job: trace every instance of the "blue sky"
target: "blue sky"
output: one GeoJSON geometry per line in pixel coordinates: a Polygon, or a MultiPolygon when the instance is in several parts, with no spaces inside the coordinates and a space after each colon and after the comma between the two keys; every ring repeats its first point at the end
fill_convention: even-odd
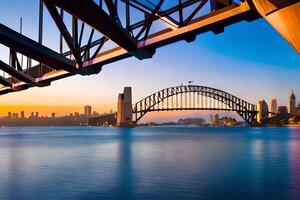
{"type": "MultiPolygon", "coordinates": [[[[100,74],[87,77],[75,76],[52,83],[52,86],[44,88],[36,88],[0,97],[3,105],[50,105],[73,105],[80,106],[91,103],[98,111],[107,111],[116,107],[117,94],[122,91],[124,86],[133,86],[133,99],[136,101],[163,88],[180,84],[192,80],[197,84],[218,88],[233,94],[255,104],[260,99],[265,99],[268,103],[274,96],[279,100],[279,105],[287,105],[289,92],[293,89],[300,96],[299,78],[300,70],[300,57],[288,43],[264,20],[261,19],[253,22],[241,22],[226,28],[224,33],[216,35],[210,32],[198,36],[195,42],[189,43],[183,41],[158,49],[153,58],[141,61],[134,58],[127,59],[105,66],[100,74]]],[[[24,35],[37,39],[37,14],[38,0],[23,1],[19,0],[2,0],[0,22],[16,30],[19,25],[19,19],[22,15],[24,22],[24,35]]],[[[45,44],[54,45],[58,44],[55,27],[51,25],[50,19],[45,15],[45,23],[49,23],[45,36],[45,44]]],[[[0,59],[6,60],[7,56],[2,46],[0,59]]]]}

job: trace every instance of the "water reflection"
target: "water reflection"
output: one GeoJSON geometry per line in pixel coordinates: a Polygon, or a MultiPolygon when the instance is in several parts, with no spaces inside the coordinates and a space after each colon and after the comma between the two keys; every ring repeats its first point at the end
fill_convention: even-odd
{"type": "Polygon", "coordinates": [[[148,127],[133,129],[96,128],[78,128],[55,127],[51,128],[27,128],[19,129],[13,128],[3,129],[0,135],[0,199],[89,199],[209,199],[241,199],[245,200],[262,199],[299,199],[300,190],[299,186],[300,180],[300,130],[285,128],[254,129],[248,128],[215,128],[183,127],[148,127]]]}
{"type": "Polygon", "coordinates": [[[260,129],[261,134],[260,137],[256,137],[252,138],[252,169],[249,171],[253,177],[252,181],[254,189],[253,195],[254,193],[257,198],[262,198],[267,196],[272,199],[288,199],[288,194],[287,187],[290,181],[290,176],[289,172],[290,168],[288,154],[289,156],[288,139],[290,133],[288,129],[276,128],[271,128],[266,131],[266,129],[260,129]]]}
{"type": "Polygon", "coordinates": [[[119,198],[120,199],[128,200],[133,199],[133,184],[134,182],[132,160],[132,129],[128,128],[118,129],[119,139],[118,155],[119,165],[119,176],[118,174],[119,180],[119,184],[117,188],[116,187],[116,191],[121,191],[119,198]]]}
{"type": "Polygon", "coordinates": [[[300,188],[300,138],[299,129],[297,128],[291,128],[290,131],[291,131],[289,143],[289,153],[290,171],[290,175],[291,179],[290,186],[290,199],[292,199],[296,200],[300,199],[300,192],[299,194],[300,188]]]}

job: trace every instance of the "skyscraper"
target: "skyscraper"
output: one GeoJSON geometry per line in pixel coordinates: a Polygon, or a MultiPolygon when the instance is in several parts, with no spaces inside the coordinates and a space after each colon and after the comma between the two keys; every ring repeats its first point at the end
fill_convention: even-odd
{"type": "Polygon", "coordinates": [[[283,115],[288,114],[288,110],[287,106],[279,106],[278,109],[278,114],[279,114],[283,115]]]}
{"type": "Polygon", "coordinates": [[[7,116],[9,119],[12,118],[12,113],[10,112],[9,111],[7,116]]]}
{"type": "Polygon", "coordinates": [[[24,111],[21,111],[21,115],[20,113],[22,119],[26,118],[25,117],[25,115],[24,111]]]}
{"type": "Polygon", "coordinates": [[[18,119],[19,117],[18,113],[12,113],[12,118],[14,119],[18,119]]]}
{"type": "Polygon", "coordinates": [[[84,115],[88,117],[90,117],[92,113],[92,107],[90,105],[86,105],[84,108],[84,115]]]}
{"type": "Polygon", "coordinates": [[[295,113],[296,111],[296,97],[292,89],[292,92],[289,98],[289,103],[290,113],[295,113]]]}
{"type": "Polygon", "coordinates": [[[214,117],[214,123],[215,125],[219,125],[219,114],[215,114],[214,117]]]}
{"type": "Polygon", "coordinates": [[[214,118],[213,114],[210,114],[210,124],[213,125],[214,123],[214,118]]]}
{"type": "Polygon", "coordinates": [[[270,111],[272,113],[276,113],[277,115],[278,111],[278,107],[277,100],[278,99],[274,98],[271,100],[271,104],[270,111]]]}

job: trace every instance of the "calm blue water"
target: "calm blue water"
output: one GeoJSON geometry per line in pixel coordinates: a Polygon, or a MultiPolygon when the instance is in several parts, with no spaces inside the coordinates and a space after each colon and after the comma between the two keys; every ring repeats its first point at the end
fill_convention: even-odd
{"type": "Polygon", "coordinates": [[[0,128],[0,199],[25,200],[40,199],[99,199],[116,200],[139,199],[160,200],[199,199],[210,200],[214,199],[245,200],[267,199],[271,200],[300,199],[300,128],[210,128],[188,127],[149,127],[129,129],[82,127],[53,127],[41,128],[34,128],[0,128]]]}

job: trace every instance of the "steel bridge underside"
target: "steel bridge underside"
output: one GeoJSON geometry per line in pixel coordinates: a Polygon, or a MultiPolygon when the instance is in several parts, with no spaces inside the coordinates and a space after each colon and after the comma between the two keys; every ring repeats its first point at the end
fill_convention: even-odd
{"type": "MultiPolygon", "coordinates": [[[[104,65],[133,56],[139,59],[144,59],[151,58],[157,48],[182,40],[190,42],[195,40],[196,35],[209,31],[216,33],[222,32],[226,26],[230,25],[243,20],[251,21],[259,18],[259,15],[249,7],[248,3],[244,2],[237,4],[232,2],[216,7],[205,15],[196,17],[200,11],[204,8],[206,4],[212,4],[213,0],[189,0],[183,1],[177,5],[163,10],[160,4],[154,6],[150,8],[138,1],[132,0],[121,0],[120,2],[126,3],[127,12],[129,12],[129,8],[138,8],[145,14],[145,18],[135,23],[130,22],[128,18],[126,22],[126,28],[120,25],[120,19],[116,12],[116,5],[110,0],[103,0],[102,4],[106,6],[108,11],[104,11],[101,7],[91,0],[41,0],[42,4],[48,10],[60,33],[61,40],[68,46],[67,51],[57,52],[47,47],[42,44],[42,33],[40,33],[39,41],[37,42],[1,24],[0,25],[0,43],[6,46],[10,49],[10,55],[9,64],[0,60],[0,69],[10,76],[8,78],[0,76],[0,82],[2,86],[0,90],[0,95],[12,92],[20,91],[32,87],[42,87],[50,85],[52,81],[57,80],[78,74],[83,75],[87,75],[99,73],[104,65]],[[103,37],[94,41],[90,40],[85,44],[80,44],[82,40],[82,28],[87,26],[92,27],[90,37],[95,32],[103,33],[103,37]],[[17,55],[22,55],[41,63],[25,69],[21,66],[17,55]],[[72,31],[68,31],[66,27],[66,22],[63,21],[62,13],[67,13],[73,16],[72,27],[72,31]],[[153,23],[158,21],[164,23],[165,28],[158,31],[150,33],[150,29],[153,23]],[[107,50],[99,51],[109,41],[115,42],[116,46],[107,50]],[[182,17],[183,9],[195,5],[187,17],[182,17]],[[179,19],[175,20],[170,15],[179,14],[179,19]],[[91,48],[97,48],[93,55],[89,55],[91,48]],[[79,29],[79,21],[83,23],[79,29]],[[134,31],[139,33],[134,35],[134,31]]],[[[40,29],[44,26],[40,23],[40,29]]]]}
{"type": "Polygon", "coordinates": [[[156,5],[146,0],[99,0],[97,4],[94,0],[40,0],[39,19],[39,34],[38,41],[29,38],[0,23],[0,43],[9,48],[9,64],[0,60],[0,68],[7,76],[0,76],[0,95],[23,90],[33,87],[42,87],[50,85],[54,81],[78,74],[83,75],[97,74],[101,71],[103,66],[132,56],[141,60],[151,58],[155,53],[156,49],[181,40],[189,42],[195,41],[196,35],[210,31],[216,34],[223,32],[225,27],[244,20],[251,21],[263,17],[300,53],[300,16],[300,5],[299,0],[283,0],[279,1],[271,0],[179,0],[173,6],[163,7],[165,0],[159,0],[156,5]],[[43,44],[43,11],[46,8],[59,32],[59,51],[53,50],[43,44]],[[136,22],[132,17],[133,10],[143,15],[136,22]],[[122,3],[124,10],[124,19],[120,17],[119,9],[122,3]],[[154,23],[161,23],[162,27],[158,30],[152,29],[154,23]],[[27,67],[20,61],[20,56],[27,58],[27,67]],[[64,15],[71,16],[71,22],[65,20],[64,15]],[[100,36],[94,39],[97,32],[100,36]],[[32,61],[38,64],[32,66],[32,61]],[[85,36],[88,40],[84,41],[85,36]]]}

